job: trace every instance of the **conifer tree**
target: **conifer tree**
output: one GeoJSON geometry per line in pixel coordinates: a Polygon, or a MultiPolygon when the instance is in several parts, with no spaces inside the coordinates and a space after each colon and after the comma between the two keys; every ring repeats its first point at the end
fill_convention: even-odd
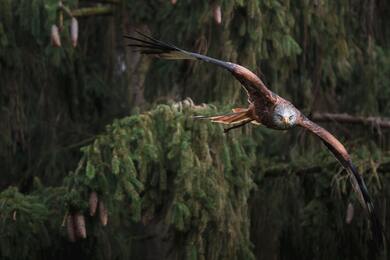
{"type": "MultiPolygon", "coordinates": [[[[191,119],[193,115],[219,113],[246,102],[246,95],[227,72],[202,63],[156,61],[132,52],[122,35],[140,30],[185,49],[242,64],[259,74],[272,90],[290,99],[309,115],[314,112],[334,112],[360,116],[389,116],[390,29],[388,16],[390,5],[384,0],[333,1],[235,0],[198,1],[70,0],[0,0],[0,161],[2,176],[0,183],[0,259],[65,259],[70,258],[111,259],[366,259],[372,255],[368,225],[348,187],[348,179],[333,158],[312,139],[299,132],[284,134],[253,126],[224,135],[221,126],[191,119]]],[[[388,235],[389,208],[389,153],[388,132],[374,125],[350,127],[333,123],[327,125],[353,149],[353,156],[366,180],[388,235]]],[[[386,249],[379,259],[389,258],[386,249]]]]}

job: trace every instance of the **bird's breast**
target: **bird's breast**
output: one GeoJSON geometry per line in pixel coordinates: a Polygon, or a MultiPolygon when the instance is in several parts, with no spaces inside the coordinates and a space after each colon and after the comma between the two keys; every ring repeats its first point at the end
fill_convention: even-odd
{"type": "Polygon", "coordinates": [[[266,127],[271,129],[278,130],[288,130],[295,127],[294,126],[294,125],[280,123],[280,124],[275,123],[273,119],[274,118],[273,113],[264,113],[260,123],[266,127]]]}

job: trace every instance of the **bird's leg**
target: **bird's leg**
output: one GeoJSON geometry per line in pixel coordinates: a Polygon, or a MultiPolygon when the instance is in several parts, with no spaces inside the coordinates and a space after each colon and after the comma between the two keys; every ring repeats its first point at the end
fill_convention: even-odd
{"type": "Polygon", "coordinates": [[[226,128],[224,129],[224,133],[226,133],[233,129],[241,127],[251,122],[252,121],[254,120],[252,119],[245,121],[241,123],[228,128],[226,128]]]}

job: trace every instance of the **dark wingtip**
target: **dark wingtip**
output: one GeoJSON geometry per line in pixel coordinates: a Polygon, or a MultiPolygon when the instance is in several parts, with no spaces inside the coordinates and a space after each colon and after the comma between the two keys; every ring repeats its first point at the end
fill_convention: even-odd
{"type": "Polygon", "coordinates": [[[209,117],[208,116],[204,116],[198,115],[196,116],[192,116],[193,119],[209,119],[209,117]]]}
{"type": "Polygon", "coordinates": [[[145,54],[157,54],[168,53],[171,51],[175,51],[179,50],[178,48],[166,43],[160,41],[137,30],[136,32],[139,36],[135,37],[130,35],[122,35],[127,39],[134,41],[129,43],[128,46],[132,47],[141,48],[136,51],[145,54]]]}
{"type": "Polygon", "coordinates": [[[378,218],[374,212],[370,212],[371,226],[372,234],[373,246],[376,252],[379,254],[379,253],[384,247],[384,237],[385,235],[384,230],[381,223],[378,218]]]}
{"type": "Polygon", "coordinates": [[[368,190],[361,175],[358,172],[356,168],[351,161],[348,161],[348,167],[351,169],[352,173],[356,179],[357,183],[365,201],[369,216],[370,220],[370,224],[372,235],[372,240],[373,244],[372,246],[376,254],[380,254],[380,253],[384,247],[384,237],[388,241],[382,225],[378,218],[372,201],[369,195],[368,190]]]}
{"type": "Polygon", "coordinates": [[[135,32],[145,37],[151,37],[149,36],[148,36],[139,30],[135,30],[135,32]]]}
{"type": "Polygon", "coordinates": [[[136,30],[136,34],[137,33],[147,39],[155,43],[160,44],[164,44],[164,43],[154,38],[153,37],[146,34],[138,30],[136,30]]]}

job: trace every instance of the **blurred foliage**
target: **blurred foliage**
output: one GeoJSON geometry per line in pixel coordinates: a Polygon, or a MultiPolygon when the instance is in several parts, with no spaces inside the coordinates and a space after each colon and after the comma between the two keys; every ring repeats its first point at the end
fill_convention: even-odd
{"type": "MultiPolygon", "coordinates": [[[[161,259],[162,255],[177,259],[319,259],[332,257],[336,259],[367,259],[370,254],[368,225],[356,206],[354,220],[349,226],[343,222],[347,201],[355,201],[344,174],[329,152],[320,149],[317,138],[307,138],[300,131],[276,132],[252,126],[223,135],[220,126],[192,120],[193,110],[184,104],[154,106],[190,96],[197,102],[215,103],[220,109],[205,109],[205,114],[230,109],[219,104],[246,104],[246,97],[236,81],[226,72],[209,65],[192,62],[152,61],[128,50],[122,35],[138,29],[188,50],[239,63],[257,72],[272,90],[289,99],[307,114],[314,111],[343,112],[359,115],[390,116],[390,92],[389,3],[384,0],[333,1],[231,0],[202,1],[180,0],[174,5],[169,1],[100,0],[98,5],[92,0],[63,1],[70,10],[102,6],[111,7],[114,16],[78,16],[79,28],[78,48],[72,48],[69,31],[69,19],[66,15],[60,33],[62,48],[50,46],[50,27],[60,22],[57,0],[0,0],[0,159],[3,176],[0,181],[0,259],[63,259],[67,258],[126,259],[130,258],[161,259]],[[86,218],[88,239],[67,243],[65,228],[61,228],[61,220],[71,212],[83,212],[86,218]],[[95,217],[88,216],[88,196],[94,190],[109,209],[109,224],[104,228],[95,217]],[[215,23],[212,10],[215,5],[221,5],[222,24],[215,23]]],[[[347,145],[366,180],[385,224],[389,221],[388,182],[389,139],[387,132],[332,124],[327,126],[347,145]]]]}
{"type": "MultiPolygon", "coordinates": [[[[191,118],[191,111],[183,113],[173,106],[160,105],[150,112],[118,120],[106,128],[107,133],[96,138],[93,144],[84,148],[82,163],[76,172],[68,176],[69,190],[82,194],[87,198],[90,191],[97,191],[100,199],[110,206],[109,220],[125,208],[128,214],[122,221],[131,221],[138,223],[157,225],[162,221],[164,228],[157,236],[175,241],[170,245],[175,248],[172,254],[178,259],[195,257],[195,259],[218,259],[224,256],[235,256],[242,259],[254,258],[250,250],[249,233],[249,226],[246,201],[253,186],[250,167],[255,157],[253,148],[245,151],[238,140],[224,137],[219,126],[208,124],[197,124],[191,118]]],[[[86,205],[70,196],[67,204],[83,209],[86,205]]]]}
{"type": "Polygon", "coordinates": [[[55,251],[52,249],[61,250],[60,246],[65,240],[60,236],[59,227],[61,224],[61,216],[65,211],[63,197],[66,191],[65,188],[46,188],[41,185],[39,180],[35,179],[35,191],[28,195],[20,193],[16,187],[9,187],[0,193],[0,229],[1,233],[0,240],[0,259],[35,259],[50,258],[55,251]]]}
{"type": "MultiPolygon", "coordinates": [[[[20,250],[2,250],[2,258],[16,259],[15,252],[21,260],[27,256],[53,256],[57,259],[64,259],[71,254],[96,259],[124,259],[132,256],[143,259],[249,259],[292,258],[309,259],[332,256],[347,259],[365,259],[372,253],[369,248],[370,233],[366,217],[361,210],[351,189],[346,174],[327,151],[323,151],[310,161],[298,154],[293,162],[270,157],[267,162],[258,160],[262,147],[267,141],[256,140],[248,135],[249,128],[224,135],[220,125],[204,121],[193,121],[192,116],[196,114],[215,114],[215,109],[204,107],[192,107],[189,102],[161,105],[146,113],[138,114],[115,121],[89,145],[82,148],[83,155],[76,170],[66,177],[62,188],[44,188],[38,179],[34,179],[34,192],[30,195],[22,195],[14,186],[0,193],[2,246],[12,249],[11,240],[20,250]],[[61,227],[62,216],[74,212],[81,212],[86,218],[87,240],[77,240],[78,249],[64,255],[64,251],[73,244],[66,241],[66,227],[61,227]],[[104,203],[108,209],[108,226],[104,227],[99,222],[100,215],[89,216],[88,198],[93,191],[97,192],[99,201],[104,203]],[[354,203],[356,212],[352,224],[345,224],[345,211],[348,201],[354,203]],[[25,243],[19,239],[22,232],[25,243]],[[27,242],[37,236],[33,243],[27,242]]],[[[390,181],[390,156],[382,153],[371,156],[368,151],[361,153],[360,167],[365,176],[371,192],[378,202],[381,219],[389,221],[388,205],[389,192],[382,188],[390,181]],[[370,164],[364,160],[371,160],[377,164],[370,164]]]]}

